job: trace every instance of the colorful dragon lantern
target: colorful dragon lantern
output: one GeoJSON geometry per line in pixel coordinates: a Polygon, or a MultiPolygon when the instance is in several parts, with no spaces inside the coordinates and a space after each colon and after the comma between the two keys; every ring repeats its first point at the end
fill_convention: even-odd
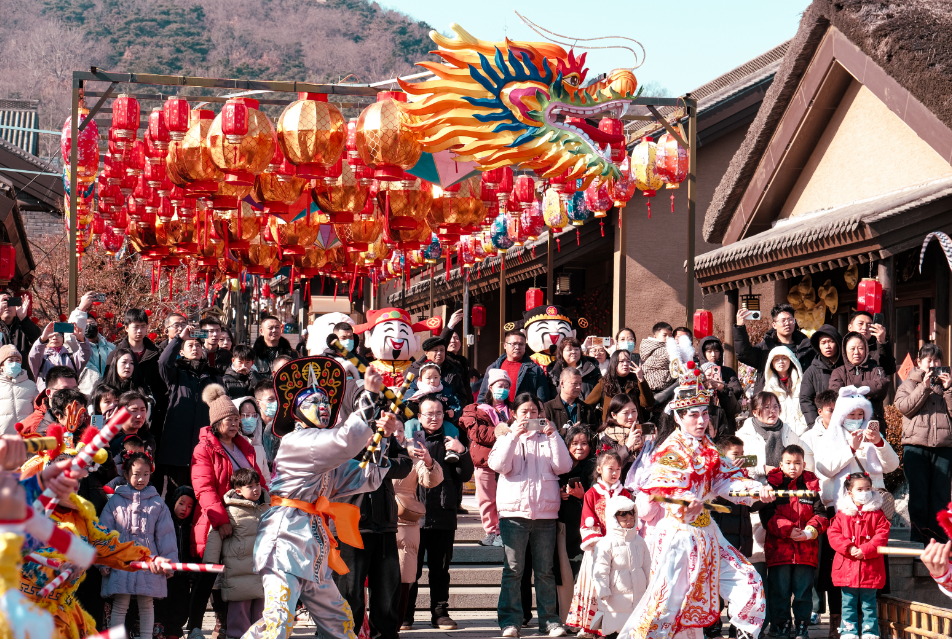
{"type": "Polygon", "coordinates": [[[611,147],[625,144],[623,136],[588,125],[585,121],[603,115],[615,116],[624,112],[637,94],[637,80],[630,70],[614,70],[605,79],[582,89],[586,74],[585,53],[578,57],[555,44],[536,42],[488,42],[477,39],[453,23],[454,39],[432,31],[429,36],[441,48],[435,52],[446,63],[420,62],[420,66],[432,71],[439,79],[417,83],[399,82],[406,93],[422,98],[400,107],[414,118],[411,127],[420,137],[424,150],[433,154],[447,149],[455,153],[458,161],[473,161],[481,171],[513,165],[532,170],[543,179],[568,172],[567,179],[582,178],[584,185],[617,177],[618,170],[612,161],[611,147]]]}

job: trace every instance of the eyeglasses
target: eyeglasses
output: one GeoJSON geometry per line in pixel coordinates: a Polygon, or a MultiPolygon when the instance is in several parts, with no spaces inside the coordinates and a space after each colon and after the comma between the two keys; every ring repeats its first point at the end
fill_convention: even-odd
{"type": "Polygon", "coordinates": [[[186,325],[187,324],[183,322],[179,322],[177,323],[173,323],[169,325],[168,326],[177,330],[179,330],[183,329],[186,325]]]}
{"type": "Polygon", "coordinates": [[[439,412],[435,413],[423,413],[419,414],[420,416],[421,417],[425,417],[429,419],[439,419],[443,417],[443,412],[439,412]]]}
{"type": "Polygon", "coordinates": [[[786,325],[795,323],[795,318],[787,317],[789,318],[777,318],[775,322],[786,325]]]}

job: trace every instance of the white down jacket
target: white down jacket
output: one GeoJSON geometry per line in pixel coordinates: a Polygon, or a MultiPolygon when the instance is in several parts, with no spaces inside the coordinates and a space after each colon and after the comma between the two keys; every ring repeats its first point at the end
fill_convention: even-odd
{"type": "Polygon", "coordinates": [[[636,504],[628,498],[620,495],[609,499],[606,503],[605,510],[606,535],[597,542],[594,553],[593,582],[600,601],[599,610],[603,615],[601,630],[606,635],[620,630],[647,589],[651,566],[651,558],[647,544],[637,532],[637,520],[633,529],[624,529],[618,523],[614,515],[619,511],[633,510],[636,504]]]}
{"type": "Polygon", "coordinates": [[[517,438],[509,433],[497,439],[488,457],[488,467],[500,474],[497,486],[496,503],[500,518],[557,519],[561,503],[558,476],[572,469],[572,460],[564,442],[557,432],[548,437],[540,431],[531,431],[517,438]]]}
{"type": "Polygon", "coordinates": [[[15,424],[29,417],[34,411],[34,400],[38,393],[36,384],[28,378],[28,373],[24,369],[15,380],[4,373],[0,372],[0,435],[17,435],[15,424]]]}

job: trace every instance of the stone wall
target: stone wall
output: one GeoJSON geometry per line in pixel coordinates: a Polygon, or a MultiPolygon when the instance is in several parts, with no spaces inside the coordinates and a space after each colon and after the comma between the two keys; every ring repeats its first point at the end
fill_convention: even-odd
{"type": "Polygon", "coordinates": [[[21,211],[21,215],[28,239],[37,239],[40,237],[50,235],[59,235],[63,232],[64,226],[63,217],[59,214],[35,211],[21,211]]]}

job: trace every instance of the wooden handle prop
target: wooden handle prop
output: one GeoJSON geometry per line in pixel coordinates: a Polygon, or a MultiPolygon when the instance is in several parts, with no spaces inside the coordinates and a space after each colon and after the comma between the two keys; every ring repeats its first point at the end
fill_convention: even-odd
{"type": "MultiPolygon", "coordinates": [[[[361,363],[357,357],[347,351],[340,342],[339,340],[332,340],[328,339],[328,345],[336,351],[339,356],[354,365],[363,376],[367,370],[367,366],[361,363]]],[[[413,413],[399,402],[397,397],[388,387],[384,386],[382,392],[385,398],[393,403],[391,408],[395,411],[402,406],[404,415],[408,418],[413,418],[413,413]]]]}
{"type": "MultiPolygon", "coordinates": [[[[675,498],[654,494],[651,498],[653,501],[663,503],[674,504],[686,507],[690,504],[689,500],[679,498],[675,498]]],[[[722,513],[730,513],[731,511],[730,507],[708,502],[704,502],[704,508],[709,511],[714,511],[722,513]]]]}
{"type": "Polygon", "coordinates": [[[924,551],[924,549],[918,549],[898,547],[879,546],[877,549],[877,553],[884,555],[890,555],[910,557],[920,557],[924,551]]]}
{"type": "MultiPolygon", "coordinates": [[[[372,458],[373,453],[376,451],[385,434],[383,428],[378,428],[375,433],[372,441],[365,450],[361,459],[360,468],[366,468],[372,458]]],[[[395,398],[391,405],[391,411],[396,414],[398,406],[402,406],[402,402],[404,395],[415,377],[413,373],[408,373],[405,378],[404,382],[394,397],[395,398]]]]}
{"type": "MultiPolygon", "coordinates": [[[[816,498],[820,496],[819,492],[808,490],[774,490],[774,494],[779,497],[816,498]]],[[[758,498],[760,494],[759,490],[753,491],[730,491],[727,496],[734,497],[743,497],[758,498]]]]}

